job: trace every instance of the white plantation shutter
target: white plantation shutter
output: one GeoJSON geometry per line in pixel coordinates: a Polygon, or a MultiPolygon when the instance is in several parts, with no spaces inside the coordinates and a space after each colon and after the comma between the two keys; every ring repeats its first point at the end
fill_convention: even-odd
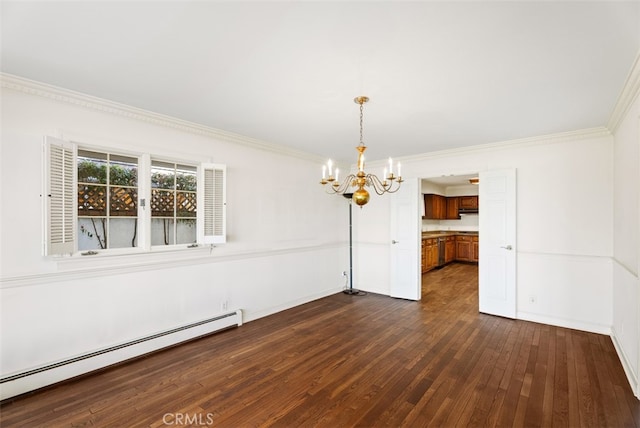
{"type": "Polygon", "coordinates": [[[200,167],[197,193],[198,197],[197,207],[198,235],[198,243],[203,244],[226,243],[226,166],[218,164],[202,164],[200,167]]]}
{"type": "Polygon", "coordinates": [[[54,255],[69,254],[75,252],[75,243],[76,191],[76,178],[77,174],[76,157],[77,150],[75,144],[51,137],[45,137],[44,146],[44,190],[42,195],[44,208],[44,255],[54,255]]]}

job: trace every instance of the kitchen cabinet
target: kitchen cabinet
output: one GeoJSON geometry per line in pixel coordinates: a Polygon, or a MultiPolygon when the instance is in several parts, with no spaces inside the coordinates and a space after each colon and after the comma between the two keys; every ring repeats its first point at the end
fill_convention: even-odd
{"type": "Polygon", "coordinates": [[[458,220],[461,218],[459,214],[459,197],[446,197],[446,219],[451,220],[458,220]]]}
{"type": "Polygon", "coordinates": [[[439,266],[441,256],[440,251],[444,251],[442,263],[445,265],[455,261],[478,263],[479,259],[479,239],[478,235],[472,234],[466,234],[458,232],[452,232],[438,236],[434,236],[437,232],[431,237],[426,237],[422,239],[421,248],[421,271],[423,274],[439,266]],[[439,240],[445,241],[441,246],[439,240]]]}
{"type": "Polygon", "coordinates": [[[423,273],[427,272],[427,239],[422,239],[421,252],[421,272],[423,273]]]}
{"type": "Polygon", "coordinates": [[[479,236],[459,235],[455,236],[456,242],[456,261],[479,262],[479,236]]]}
{"type": "Polygon", "coordinates": [[[479,203],[478,196],[460,196],[459,198],[458,196],[459,209],[468,210],[478,209],[479,207],[479,203]]]}
{"type": "Polygon", "coordinates": [[[439,253],[438,248],[438,238],[427,238],[422,240],[422,255],[421,259],[422,263],[422,273],[427,272],[437,266],[439,253]]]}
{"type": "Polygon", "coordinates": [[[479,261],[479,239],[477,236],[473,236],[475,237],[472,237],[472,246],[471,244],[472,250],[472,261],[477,262],[479,261]]]}
{"type": "Polygon", "coordinates": [[[455,236],[448,236],[444,239],[446,239],[445,244],[445,264],[449,263],[455,260],[456,256],[456,247],[455,236]]]}
{"type": "Polygon", "coordinates": [[[456,238],[456,260],[463,261],[472,261],[472,241],[471,236],[465,236],[458,235],[456,238]]]}
{"type": "Polygon", "coordinates": [[[436,194],[424,194],[424,219],[449,220],[460,220],[460,211],[477,211],[479,206],[478,196],[470,196],[448,197],[436,194]]]}
{"type": "Polygon", "coordinates": [[[445,219],[447,206],[446,205],[446,198],[443,196],[435,194],[424,194],[425,216],[426,219],[445,219]]]}
{"type": "Polygon", "coordinates": [[[438,250],[437,237],[432,239],[428,239],[427,248],[427,270],[430,270],[437,266],[438,262],[438,250]]]}

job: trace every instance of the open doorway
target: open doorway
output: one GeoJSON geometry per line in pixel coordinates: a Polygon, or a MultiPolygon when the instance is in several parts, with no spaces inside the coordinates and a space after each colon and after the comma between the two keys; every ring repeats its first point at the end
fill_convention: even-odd
{"type": "Polygon", "coordinates": [[[477,299],[478,290],[479,238],[479,213],[480,207],[478,174],[453,175],[423,178],[421,182],[422,206],[422,218],[421,222],[422,238],[421,254],[422,290],[423,302],[431,296],[430,287],[436,287],[447,277],[450,283],[473,283],[473,289],[465,288],[465,292],[470,294],[469,299],[477,299]]]}
{"type": "MultiPolygon", "coordinates": [[[[478,196],[475,200],[477,213],[467,211],[459,214],[478,214],[478,231],[474,240],[473,230],[458,230],[460,236],[466,236],[471,239],[460,239],[460,241],[471,241],[470,246],[460,245],[456,239],[454,259],[460,259],[466,248],[468,262],[477,261],[479,265],[477,286],[479,312],[511,318],[516,318],[516,253],[516,168],[507,168],[479,172],[478,196]]],[[[418,177],[405,180],[404,190],[393,194],[390,199],[390,251],[391,257],[390,264],[390,296],[414,300],[421,300],[421,279],[422,239],[420,208],[427,201],[422,196],[422,185],[418,177]],[[404,232],[405,239],[399,239],[399,231],[404,232]],[[393,260],[407,262],[404,267],[393,260]]],[[[449,233],[456,230],[452,228],[436,231],[425,226],[425,232],[442,232],[449,233]]],[[[459,201],[461,208],[466,208],[462,200],[465,196],[451,197],[459,201]]],[[[446,204],[447,198],[441,194],[437,200],[446,204]]],[[[430,263],[439,259],[439,251],[437,257],[432,253],[430,263]]],[[[428,217],[426,205],[424,217],[428,217]]],[[[447,260],[445,245],[445,265],[447,260]]]]}

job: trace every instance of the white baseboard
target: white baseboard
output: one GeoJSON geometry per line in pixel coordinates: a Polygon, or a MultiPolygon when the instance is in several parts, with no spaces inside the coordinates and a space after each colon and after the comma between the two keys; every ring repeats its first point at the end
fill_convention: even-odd
{"type": "Polygon", "coordinates": [[[617,335],[614,328],[612,331],[611,338],[615,349],[617,353],[620,360],[629,383],[636,398],[640,399],[640,394],[637,374],[634,372],[633,367],[625,353],[623,348],[617,339],[617,335]]]}
{"type": "Polygon", "coordinates": [[[518,311],[516,315],[517,319],[556,326],[566,328],[607,335],[611,336],[611,326],[590,323],[547,316],[533,313],[518,311]]]}

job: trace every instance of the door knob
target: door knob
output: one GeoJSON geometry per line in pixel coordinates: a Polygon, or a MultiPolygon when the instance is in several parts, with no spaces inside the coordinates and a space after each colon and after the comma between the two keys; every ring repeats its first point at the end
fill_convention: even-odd
{"type": "Polygon", "coordinates": [[[506,245],[508,246],[503,246],[499,247],[507,250],[511,250],[514,248],[510,245],[506,245]]]}
{"type": "Polygon", "coordinates": [[[399,241],[393,240],[391,242],[392,244],[396,244],[400,242],[399,241]]]}

